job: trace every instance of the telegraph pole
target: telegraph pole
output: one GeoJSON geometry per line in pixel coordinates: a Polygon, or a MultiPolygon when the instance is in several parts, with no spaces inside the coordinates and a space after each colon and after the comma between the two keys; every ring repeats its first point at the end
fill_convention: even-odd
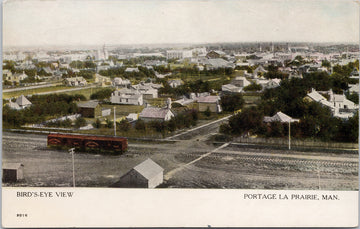
{"type": "Polygon", "coordinates": [[[290,128],[291,124],[291,120],[289,120],[289,132],[288,130],[289,134],[289,140],[288,140],[289,142],[288,147],[290,151],[291,149],[291,132],[290,134],[291,130],[291,126],[290,128]]]}
{"type": "Polygon", "coordinates": [[[116,136],[116,108],[114,105],[114,136],[116,136]]]}
{"type": "Polygon", "coordinates": [[[72,156],[72,163],[73,177],[73,186],[75,189],[75,173],[74,160],[75,148],[71,148],[70,150],[69,148],[69,152],[72,156]]]}

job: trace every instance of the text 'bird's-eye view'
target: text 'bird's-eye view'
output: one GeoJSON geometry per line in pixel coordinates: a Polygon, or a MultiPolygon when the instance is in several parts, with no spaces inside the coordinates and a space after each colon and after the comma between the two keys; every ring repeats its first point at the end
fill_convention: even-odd
{"type": "Polygon", "coordinates": [[[296,1],[245,1],[238,1],[82,1],[30,1],[8,1],[4,5],[2,84],[2,176],[3,186],[18,187],[97,187],[120,188],[177,188],[319,190],[358,190],[359,88],[359,25],[353,16],[359,15],[353,2],[296,1]]]}

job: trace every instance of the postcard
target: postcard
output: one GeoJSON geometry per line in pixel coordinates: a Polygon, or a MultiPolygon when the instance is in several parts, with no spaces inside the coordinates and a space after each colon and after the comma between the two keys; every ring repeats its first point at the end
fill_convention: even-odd
{"type": "Polygon", "coordinates": [[[2,226],[7,228],[120,227],[354,227],[358,225],[359,151],[359,2],[350,0],[103,0],[9,0],[2,2],[3,16],[2,38],[2,226]]]}

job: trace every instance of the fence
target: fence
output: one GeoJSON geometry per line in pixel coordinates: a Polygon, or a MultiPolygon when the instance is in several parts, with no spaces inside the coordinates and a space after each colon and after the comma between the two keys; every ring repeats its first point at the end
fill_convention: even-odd
{"type": "MultiPolygon", "coordinates": [[[[358,143],[353,143],[331,142],[326,142],[310,140],[298,140],[294,139],[292,140],[291,141],[291,146],[294,147],[304,147],[319,148],[340,149],[358,149],[359,147],[358,143]]],[[[276,138],[249,138],[239,137],[241,138],[236,138],[232,141],[235,142],[242,143],[259,144],[274,145],[281,146],[287,146],[288,144],[288,139],[276,138]]]]}

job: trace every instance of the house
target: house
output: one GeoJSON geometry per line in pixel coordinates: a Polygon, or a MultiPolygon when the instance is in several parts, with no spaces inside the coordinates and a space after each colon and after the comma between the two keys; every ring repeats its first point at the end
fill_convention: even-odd
{"type": "Polygon", "coordinates": [[[143,105],[143,95],[139,93],[136,91],[135,90],[132,95],[132,93],[127,93],[125,92],[130,90],[122,90],[124,92],[121,92],[121,90],[116,90],[111,95],[110,101],[114,104],[119,104],[138,105],[143,105]]]}
{"type": "Polygon", "coordinates": [[[274,78],[276,79],[270,79],[266,84],[262,85],[263,87],[263,89],[270,89],[275,88],[280,86],[281,79],[274,78]]]}
{"type": "Polygon", "coordinates": [[[19,109],[24,109],[31,106],[33,104],[23,95],[21,95],[21,96],[17,98],[15,103],[21,108],[19,109]]]}
{"type": "Polygon", "coordinates": [[[12,74],[13,75],[11,71],[7,69],[3,69],[3,80],[6,80],[11,79],[12,74]]]}
{"type": "Polygon", "coordinates": [[[230,83],[233,85],[237,87],[245,87],[251,84],[245,77],[243,77],[239,76],[241,77],[237,77],[230,83]]]}
{"type": "Polygon", "coordinates": [[[264,116],[264,117],[263,121],[267,123],[274,122],[288,123],[291,122],[299,122],[299,119],[294,119],[289,116],[285,114],[280,111],[281,112],[277,112],[274,116],[269,117],[271,116],[264,116]]]}
{"type": "Polygon", "coordinates": [[[312,89],[312,91],[306,95],[307,96],[303,99],[306,101],[314,101],[319,103],[323,106],[328,107],[331,111],[334,117],[343,118],[348,118],[353,116],[359,108],[359,105],[358,105],[347,99],[345,95],[338,94],[334,94],[332,90],[330,90],[324,93],[328,94],[329,98],[330,99],[327,99],[314,89],[312,89]]]}
{"type": "Polygon", "coordinates": [[[178,80],[174,79],[173,80],[169,80],[167,81],[170,87],[175,88],[179,86],[183,85],[183,81],[182,80],[178,80]]]}
{"type": "Polygon", "coordinates": [[[211,69],[226,68],[235,68],[235,64],[232,63],[221,58],[216,58],[214,59],[206,59],[202,61],[202,64],[205,65],[206,69],[213,70],[211,69]]]}
{"type": "Polygon", "coordinates": [[[16,182],[24,179],[24,173],[23,171],[24,165],[20,163],[3,163],[2,166],[2,181],[8,183],[16,182]]]}
{"type": "Polygon", "coordinates": [[[21,83],[19,82],[27,78],[28,76],[29,75],[25,74],[24,70],[22,73],[10,74],[11,72],[7,74],[9,75],[5,78],[6,80],[11,82],[15,84],[16,83],[21,83]]]}
{"type": "Polygon", "coordinates": [[[64,81],[65,85],[70,86],[85,86],[87,85],[87,81],[82,77],[74,77],[72,78],[65,78],[64,81]]]}
{"type": "Polygon", "coordinates": [[[123,79],[119,77],[115,77],[113,81],[112,80],[112,85],[116,87],[126,87],[130,85],[131,85],[131,84],[130,80],[126,79],[123,79]]]}
{"type": "Polygon", "coordinates": [[[358,95],[359,91],[359,84],[349,84],[348,87],[349,85],[348,91],[350,94],[353,93],[357,93],[358,95]]]}
{"type": "Polygon", "coordinates": [[[129,67],[125,69],[125,72],[140,72],[138,68],[131,68],[129,67]]]}
{"type": "Polygon", "coordinates": [[[98,83],[104,85],[108,85],[112,83],[111,79],[108,77],[103,76],[97,73],[95,75],[95,83],[98,83]]]}
{"type": "Polygon", "coordinates": [[[90,118],[94,118],[101,117],[102,115],[102,108],[98,101],[94,100],[90,100],[90,101],[83,103],[81,103],[77,104],[78,108],[79,108],[79,112],[82,116],[83,117],[90,118]]]}
{"type": "Polygon", "coordinates": [[[351,101],[347,99],[345,95],[343,94],[334,94],[330,88],[329,95],[330,95],[329,102],[333,103],[334,107],[336,108],[343,109],[356,110],[360,107],[358,105],[351,101]]]}
{"type": "Polygon", "coordinates": [[[166,107],[162,108],[154,107],[148,107],[148,106],[143,109],[138,118],[146,122],[155,121],[161,121],[159,122],[165,121],[169,121],[174,115],[172,111],[171,110],[171,99],[169,99],[168,98],[166,107]]]}
{"type": "Polygon", "coordinates": [[[222,85],[222,89],[220,89],[224,92],[239,93],[243,90],[243,87],[238,87],[232,84],[224,84],[226,85],[222,85]]]}
{"type": "Polygon", "coordinates": [[[149,99],[158,98],[158,89],[153,88],[159,85],[158,84],[146,83],[148,84],[143,83],[142,84],[134,85],[132,87],[133,89],[138,90],[140,94],[142,94],[144,99],[149,99]]]}
{"type": "Polygon", "coordinates": [[[269,71],[265,70],[263,66],[261,65],[259,65],[253,72],[253,77],[255,78],[259,78],[257,77],[262,76],[269,71]]]}
{"type": "Polygon", "coordinates": [[[120,181],[118,183],[120,187],[133,188],[154,188],[161,184],[163,181],[163,173],[164,169],[152,160],[149,158],[143,162],[133,168],[125,174],[124,175],[120,177],[120,181]]]}
{"type": "Polygon", "coordinates": [[[210,96],[201,96],[197,98],[198,107],[198,111],[201,112],[203,112],[207,110],[208,109],[212,112],[216,113],[220,113],[222,110],[220,104],[220,97],[218,96],[212,96],[208,95],[210,96]]]}
{"type": "Polygon", "coordinates": [[[207,58],[214,59],[223,57],[227,54],[225,52],[218,50],[212,50],[208,52],[206,56],[207,58]]]}

